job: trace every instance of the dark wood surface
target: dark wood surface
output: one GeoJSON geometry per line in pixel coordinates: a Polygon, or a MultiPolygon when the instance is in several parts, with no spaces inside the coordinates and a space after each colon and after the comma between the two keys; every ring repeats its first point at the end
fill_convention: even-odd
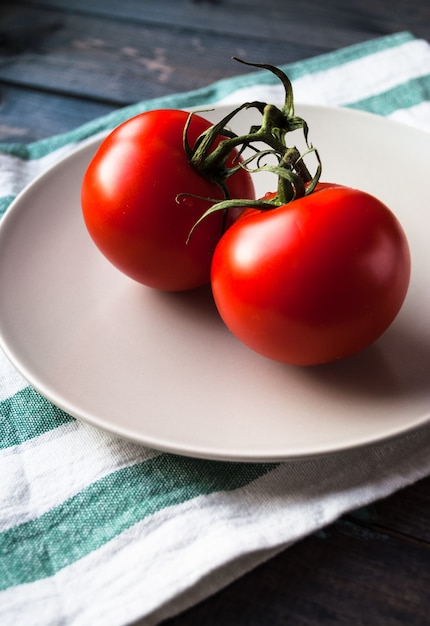
{"type": "MultiPolygon", "coordinates": [[[[303,0],[294,3],[287,0],[199,0],[55,0],[34,1],[4,0],[0,8],[0,141],[28,142],[63,132],[129,103],[205,86],[215,80],[248,71],[230,60],[232,55],[274,64],[288,63],[387,34],[406,30],[430,40],[430,3],[426,0],[303,0]]],[[[164,623],[168,626],[261,626],[331,624],[399,626],[430,624],[430,477],[370,507],[357,511],[298,543],[191,610],[164,623]]]]}

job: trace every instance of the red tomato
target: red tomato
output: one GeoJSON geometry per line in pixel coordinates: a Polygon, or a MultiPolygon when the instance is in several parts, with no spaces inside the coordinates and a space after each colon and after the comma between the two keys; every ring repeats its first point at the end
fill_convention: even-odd
{"type": "Polygon", "coordinates": [[[255,209],[247,210],[220,240],[214,255],[212,269],[212,287],[216,305],[223,320],[232,333],[252,349],[273,360],[295,365],[313,365],[333,361],[358,352],[376,340],[394,320],[405,298],[410,278],[410,256],[406,237],[397,219],[385,205],[369,194],[342,186],[322,184],[313,193],[278,208],[264,212],[255,209]]]}
{"type": "MultiPolygon", "coordinates": [[[[113,265],[136,281],[155,288],[174,291],[194,288],[210,282],[210,268],[213,251],[222,233],[223,215],[213,215],[196,228],[188,244],[187,239],[192,227],[209,206],[208,202],[192,197],[182,197],[178,203],[176,199],[179,194],[187,194],[218,199],[224,198],[220,187],[199,175],[189,163],[184,149],[182,135],[189,113],[176,110],[157,110],[144,113],[127,121],[115,129],[102,143],[88,167],[83,180],[81,198],[84,220],[90,235],[100,250],[113,265]]],[[[226,181],[232,198],[254,198],[254,189],[250,174],[242,169],[226,181]]],[[[188,133],[189,144],[193,144],[198,136],[212,124],[198,115],[194,115],[188,133]]],[[[230,213],[230,221],[234,221],[241,211],[235,210],[230,213]]]]}

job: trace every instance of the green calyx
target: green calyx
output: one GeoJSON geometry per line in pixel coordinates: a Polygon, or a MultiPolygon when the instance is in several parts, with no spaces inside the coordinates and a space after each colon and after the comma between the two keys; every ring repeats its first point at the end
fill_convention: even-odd
{"type": "Polygon", "coordinates": [[[235,109],[219,122],[210,127],[199,136],[193,147],[188,144],[187,135],[192,113],[184,130],[184,147],[189,161],[198,173],[223,189],[224,198],[221,202],[216,201],[202,216],[194,226],[191,234],[196,226],[211,213],[237,206],[254,207],[263,210],[269,210],[309,194],[315,189],[321,175],[321,162],[317,150],[309,143],[308,136],[309,130],[305,119],[295,115],[292,85],[288,77],[279,69],[271,65],[251,63],[233,57],[236,61],[254,67],[269,70],[281,80],[285,91],[285,100],[282,108],[258,101],[244,103],[235,109]],[[227,186],[227,179],[242,168],[252,173],[267,171],[274,173],[278,179],[276,195],[269,200],[230,199],[227,186]],[[261,125],[253,125],[245,135],[237,135],[228,127],[231,120],[242,111],[255,108],[261,115],[261,125]],[[287,134],[298,129],[302,131],[306,148],[303,154],[294,146],[287,146],[287,134]],[[315,174],[311,174],[303,159],[311,153],[315,154],[317,164],[315,174]],[[268,163],[269,158],[275,163],[268,163]]]}

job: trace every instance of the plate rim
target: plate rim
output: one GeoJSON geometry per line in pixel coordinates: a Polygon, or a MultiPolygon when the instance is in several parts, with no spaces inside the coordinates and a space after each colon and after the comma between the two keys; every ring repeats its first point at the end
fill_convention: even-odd
{"type": "MultiPolygon", "coordinates": [[[[37,373],[29,371],[25,364],[21,363],[4,335],[2,323],[0,317],[0,347],[8,359],[26,381],[31,386],[50,402],[76,419],[124,439],[141,445],[170,453],[212,460],[242,462],[277,462],[318,457],[371,447],[399,438],[419,429],[430,422],[430,411],[413,423],[409,423],[388,434],[383,433],[369,440],[364,437],[359,441],[334,445],[328,449],[284,454],[280,453],[230,452],[223,451],[217,452],[204,446],[192,449],[183,444],[176,443],[172,445],[152,437],[134,435],[118,425],[107,425],[97,416],[88,417],[85,411],[71,410],[71,406],[63,404],[52,390],[41,381],[37,373]]],[[[108,129],[84,140],[78,145],[62,156],[44,171],[40,173],[22,189],[11,203],[0,220],[0,246],[9,222],[14,219],[27,195],[31,193],[35,187],[44,183],[45,179],[55,175],[59,168],[66,167],[70,159],[79,159],[83,153],[95,151],[100,142],[112,131],[108,129]]],[[[370,112],[344,107],[296,103],[296,109],[303,111],[307,109],[342,114],[353,118],[359,116],[373,121],[372,123],[387,124],[395,128],[403,127],[409,133],[430,138],[430,134],[425,131],[398,121],[385,118],[370,112]]],[[[232,110],[230,105],[215,106],[208,110],[232,110]]],[[[193,107],[194,111],[203,111],[202,107],[193,107]]]]}

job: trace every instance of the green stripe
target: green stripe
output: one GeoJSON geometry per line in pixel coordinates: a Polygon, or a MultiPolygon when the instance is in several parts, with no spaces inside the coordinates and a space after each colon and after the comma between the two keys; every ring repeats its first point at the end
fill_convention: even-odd
{"type": "Polygon", "coordinates": [[[31,387],[26,387],[6,400],[0,402],[0,449],[18,445],[29,439],[36,437],[59,426],[74,420],[71,416],[50,403],[31,387]]]}
{"type": "MultiPolygon", "coordinates": [[[[152,109],[167,108],[187,108],[204,104],[211,104],[235,90],[257,84],[274,84],[278,80],[268,72],[258,71],[219,81],[209,86],[185,93],[181,93],[150,100],[128,106],[96,119],[69,132],[26,145],[20,144],[0,144],[0,151],[26,159],[34,159],[39,158],[65,145],[85,139],[99,132],[110,130],[123,121],[141,112],[152,109]]],[[[375,39],[294,63],[280,66],[294,80],[302,76],[329,69],[360,58],[394,47],[407,43],[415,39],[410,33],[404,32],[375,39]]]]}
{"type": "Polygon", "coordinates": [[[0,198],[0,217],[4,214],[6,210],[15,198],[16,197],[12,195],[8,195],[0,198]]]}
{"type": "Polygon", "coordinates": [[[199,496],[221,491],[230,491],[243,487],[276,467],[276,464],[258,464],[224,463],[191,459],[173,455],[163,454],[150,460],[117,471],[98,481],[67,501],[36,519],[5,531],[0,536],[0,590],[48,577],[89,554],[138,522],[162,509],[183,503],[199,496]]]}
{"type": "Polygon", "coordinates": [[[348,106],[351,108],[363,110],[380,115],[388,115],[400,109],[405,109],[430,100],[430,74],[419,78],[412,79],[385,92],[359,101],[348,106]]]}

